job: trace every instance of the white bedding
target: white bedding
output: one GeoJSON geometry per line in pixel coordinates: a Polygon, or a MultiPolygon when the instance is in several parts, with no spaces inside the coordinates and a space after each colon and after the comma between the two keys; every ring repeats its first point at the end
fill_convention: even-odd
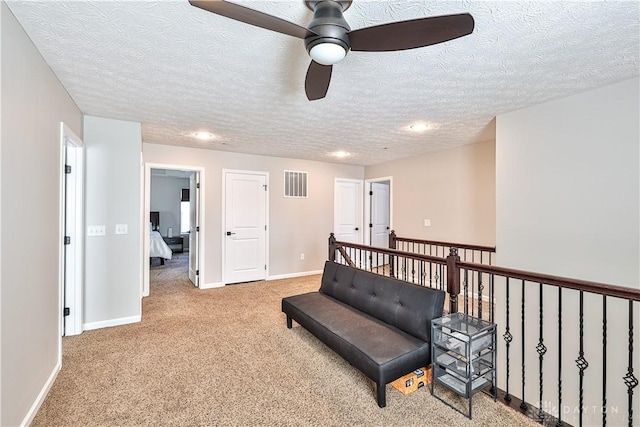
{"type": "Polygon", "coordinates": [[[151,231],[150,234],[149,257],[160,257],[169,260],[172,258],[172,251],[168,246],[163,239],[161,235],[158,231],[151,231]]]}

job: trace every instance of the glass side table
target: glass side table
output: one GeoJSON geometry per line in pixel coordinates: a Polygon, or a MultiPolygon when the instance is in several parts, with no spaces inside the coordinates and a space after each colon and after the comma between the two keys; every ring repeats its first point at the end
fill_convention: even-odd
{"type": "Polygon", "coordinates": [[[472,396],[480,390],[492,396],[495,402],[497,398],[496,365],[497,361],[496,356],[497,345],[496,338],[496,324],[461,313],[455,313],[447,316],[432,320],[431,329],[431,339],[432,373],[431,394],[439,400],[471,419],[472,415],[472,396]],[[446,400],[448,393],[449,399],[456,396],[467,400],[468,408],[467,414],[446,400]]]}

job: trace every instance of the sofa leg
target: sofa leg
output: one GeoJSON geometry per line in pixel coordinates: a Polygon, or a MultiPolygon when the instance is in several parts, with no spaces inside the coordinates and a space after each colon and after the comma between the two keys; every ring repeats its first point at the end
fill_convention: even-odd
{"type": "Polygon", "coordinates": [[[382,408],[386,407],[386,385],[377,383],[376,385],[377,393],[377,402],[379,407],[382,408]]]}
{"type": "Polygon", "coordinates": [[[288,315],[286,316],[287,328],[290,329],[292,328],[292,320],[290,316],[288,315]]]}

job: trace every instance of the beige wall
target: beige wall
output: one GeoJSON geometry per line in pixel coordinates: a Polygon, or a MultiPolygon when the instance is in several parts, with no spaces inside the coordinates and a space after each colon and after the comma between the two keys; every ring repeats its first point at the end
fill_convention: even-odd
{"type": "MultiPolygon", "coordinates": [[[[501,266],[540,272],[640,289],[640,134],[639,79],[635,78],[605,87],[498,116],[496,144],[497,208],[497,247],[501,266]]],[[[608,353],[607,374],[608,424],[627,425],[627,389],[622,380],[627,368],[628,350],[628,302],[608,297],[608,353]]],[[[589,364],[584,377],[585,425],[601,425],[602,353],[602,297],[586,294],[584,298],[585,358],[589,364]]],[[[564,290],[562,302],[563,403],[564,421],[578,425],[578,370],[575,364],[579,350],[579,302],[577,292],[564,290]]],[[[558,407],[557,375],[558,333],[558,290],[547,285],[543,288],[544,340],[548,350],[543,367],[545,375],[543,398],[551,412],[558,407]]],[[[527,283],[525,287],[527,363],[526,400],[534,404],[538,399],[538,355],[535,348],[539,335],[539,284],[527,283]]],[[[521,364],[518,350],[512,358],[511,391],[521,398],[521,364]]],[[[635,303],[635,371],[640,365],[640,355],[637,345],[640,340],[640,305],[635,303]]],[[[522,343],[519,310],[510,317],[517,327],[512,344],[517,350],[522,343]]],[[[496,286],[497,307],[503,307],[506,299],[504,283],[496,286]]],[[[634,426],[640,424],[640,396],[635,392],[634,426]]],[[[511,298],[519,305],[522,291],[519,286],[512,288],[511,298]]],[[[497,310],[499,329],[505,326],[504,310],[497,310]]],[[[500,340],[499,356],[505,355],[504,341],[500,340]]],[[[501,388],[505,388],[505,376],[499,374],[501,388]]],[[[498,369],[504,373],[504,360],[498,369]]]]}
{"type": "Polygon", "coordinates": [[[489,141],[455,148],[428,153],[423,155],[367,167],[365,173],[367,179],[386,177],[393,177],[393,227],[398,236],[463,243],[494,246],[495,242],[495,142],[489,141]],[[431,219],[431,227],[424,227],[424,219],[431,219]]]}
{"type": "Polygon", "coordinates": [[[269,276],[278,276],[320,270],[327,258],[327,239],[333,228],[333,191],[335,178],[363,179],[364,167],[244,154],[145,143],[143,147],[144,162],[205,168],[205,218],[204,223],[206,260],[203,281],[204,285],[221,283],[222,195],[222,170],[227,169],[269,172],[269,233],[270,237],[269,258],[269,276]],[[308,199],[284,198],[284,169],[309,172],[309,184],[308,199]],[[300,253],[305,253],[305,260],[300,260],[300,253]]]}
{"type": "Polygon", "coordinates": [[[141,219],[141,127],[140,123],[89,116],[85,116],[84,127],[86,159],[85,174],[85,226],[103,225],[106,229],[106,236],[87,236],[85,240],[85,284],[84,297],[85,309],[83,326],[85,330],[140,321],[141,315],[142,242],[141,219]],[[128,234],[115,235],[115,224],[127,224],[128,234]]]}
{"type": "Polygon", "coordinates": [[[38,396],[56,376],[60,361],[59,298],[59,236],[60,122],[64,121],[77,135],[82,135],[82,114],[17,22],[3,1],[1,7],[1,105],[1,183],[2,223],[1,252],[2,260],[1,283],[1,353],[0,426],[14,426],[31,420],[38,403],[38,396]]]}

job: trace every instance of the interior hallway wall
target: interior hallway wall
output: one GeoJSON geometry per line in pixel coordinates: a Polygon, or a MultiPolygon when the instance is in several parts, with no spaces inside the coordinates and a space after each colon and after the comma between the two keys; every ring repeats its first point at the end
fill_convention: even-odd
{"type": "Polygon", "coordinates": [[[141,173],[141,123],[85,116],[84,123],[85,149],[86,153],[85,226],[105,226],[105,236],[87,236],[85,243],[85,308],[84,329],[92,329],[141,321],[142,252],[141,219],[142,212],[141,197],[142,186],[141,173]],[[127,234],[115,234],[115,226],[119,224],[126,225],[128,229],[127,234]]]}
{"type": "Polygon", "coordinates": [[[335,178],[364,179],[364,167],[310,161],[253,155],[219,151],[143,143],[145,162],[205,168],[206,216],[202,224],[206,235],[205,247],[206,261],[203,284],[221,284],[222,236],[222,169],[269,172],[269,257],[269,275],[273,277],[296,274],[321,270],[327,258],[327,239],[333,228],[333,195],[335,178]],[[308,198],[284,198],[284,170],[305,171],[309,173],[309,185],[308,198]],[[305,260],[299,259],[304,252],[305,260]]]}
{"type": "Polygon", "coordinates": [[[0,2],[1,85],[1,203],[2,207],[1,228],[0,321],[1,327],[0,380],[0,426],[13,426],[29,422],[40,402],[38,398],[51,384],[60,368],[60,334],[59,251],[61,238],[59,230],[60,154],[60,121],[65,122],[78,136],[82,137],[82,114],[21,27],[4,2],[0,2]]]}

